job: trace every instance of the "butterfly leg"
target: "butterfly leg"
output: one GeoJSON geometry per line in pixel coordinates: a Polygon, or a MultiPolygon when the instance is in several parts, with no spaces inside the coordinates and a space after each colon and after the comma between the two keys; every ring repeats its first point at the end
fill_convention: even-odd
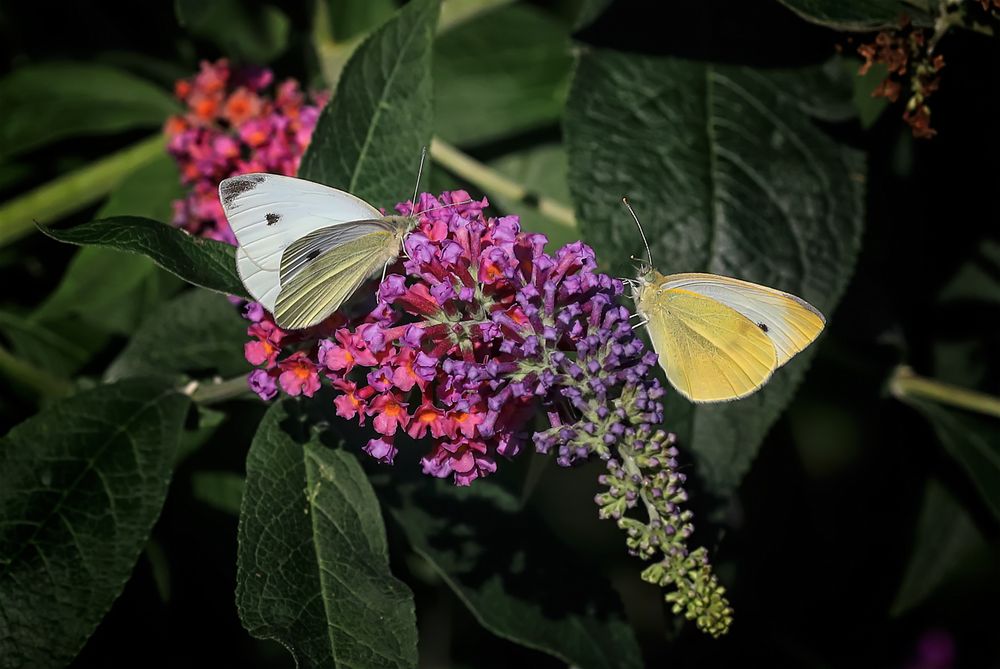
{"type": "Polygon", "coordinates": [[[640,322],[632,326],[633,330],[645,325],[648,323],[648,319],[645,319],[640,322]]]}

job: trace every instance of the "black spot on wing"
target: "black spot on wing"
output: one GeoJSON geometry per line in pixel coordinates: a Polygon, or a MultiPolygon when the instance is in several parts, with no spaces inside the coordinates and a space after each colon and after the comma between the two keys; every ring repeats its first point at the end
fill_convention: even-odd
{"type": "Polygon", "coordinates": [[[220,184],[220,195],[224,206],[229,207],[238,196],[254,189],[265,180],[264,175],[256,174],[236,176],[225,180],[220,184]]]}
{"type": "Polygon", "coordinates": [[[307,261],[311,261],[320,255],[320,249],[313,249],[307,253],[306,258],[307,261]]]}
{"type": "Polygon", "coordinates": [[[272,213],[267,213],[265,217],[266,219],[266,224],[269,226],[276,224],[280,220],[281,216],[280,214],[272,213]]]}
{"type": "Polygon", "coordinates": [[[756,324],[763,332],[767,333],[769,329],[768,330],[768,326],[765,323],[761,322],[756,324]]]}

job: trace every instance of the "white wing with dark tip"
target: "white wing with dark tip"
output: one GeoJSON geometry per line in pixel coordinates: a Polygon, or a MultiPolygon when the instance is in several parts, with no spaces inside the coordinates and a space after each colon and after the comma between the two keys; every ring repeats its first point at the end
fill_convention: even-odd
{"type": "Polygon", "coordinates": [[[348,193],[303,179],[264,173],[250,173],[229,178],[220,182],[219,195],[223,208],[239,245],[236,258],[238,272],[249,293],[268,310],[273,311],[281,287],[280,274],[282,255],[291,244],[315,230],[350,222],[382,218],[382,213],[362,200],[348,193]]]}

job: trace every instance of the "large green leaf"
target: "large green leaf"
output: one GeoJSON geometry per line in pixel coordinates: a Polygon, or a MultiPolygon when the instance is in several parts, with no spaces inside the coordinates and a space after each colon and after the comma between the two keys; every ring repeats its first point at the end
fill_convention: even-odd
{"type": "Polygon", "coordinates": [[[291,25],[289,17],[279,8],[271,4],[238,0],[214,0],[210,2],[199,0],[174,0],[175,12],[179,23],[193,34],[214,43],[226,54],[243,62],[266,63],[278,56],[287,48],[291,25]]]}
{"type": "Polygon", "coordinates": [[[451,142],[461,144],[480,143],[557,122],[563,108],[572,64],[567,26],[532,6],[516,4],[484,13],[458,29],[449,31],[440,37],[434,47],[434,125],[436,134],[451,142]]]}
{"type": "Polygon", "coordinates": [[[430,71],[433,36],[439,12],[439,0],[413,0],[371,35],[354,53],[340,78],[334,99],[324,108],[300,166],[299,176],[348,191],[378,206],[388,207],[411,196],[421,148],[429,145],[432,132],[432,113],[430,71]]]}
{"type": "MultiPolygon", "coordinates": [[[[619,200],[627,193],[643,223],[656,267],[663,273],[702,271],[742,278],[800,295],[829,316],[844,290],[853,269],[862,226],[864,169],[862,155],[831,140],[803,110],[798,92],[815,105],[813,92],[824,75],[820,70],[766,71],[596,50],[582,55],[569,99],[565,127],[568,143],[571,187],[582,231],[603,261],[627,272],[629,255],[643,256],[640,234],[619,200]]],[[[713,493],[732,492],[747,471],[765,434],[790,400],[815,350],[815,345],[780,370],[762,391],[734,403],[694,406],[673,393],[667,397],[668,428],[679,433],[682,443],[697,454],[700,473],[713,493]]]]}
{"type": "Polygon", "coordinates": [[[985,547],[983,537],[969,516],[943,486],[932,480],[927,486],[917,527],[915,540],[905,572],[894,602],[891,608],[893,615],[898,615],[920,604],[955,575],[964,560],[985,547]]]}
{"type": "Polygon", "coordinates": [[[235,263],[235,248],[225,243],[193,236],[177,228],[147,218],[122,216],[91,222],[68,229],[56,229],[39,226],[46,235],[63,242],[87,246],[102,246],[147,256],[158,265],[188,282],[214,291],[245,297],[246,293],[238,276],[235,263]]]}
{"type": "Polygon", "coordinates": [[[83,63],[56,62],[30,65],[15,70],[0,81],[0,156],[9,156],[67,137],[118,132],[138,128],[158,126],[179,107],[169,92],[127,72],[109,66],[83,63]]]}
{"type": "Polygon", "coordinates": [[[48,372],[65,377],[69,377],[91,358],[93,354],[107,343],[107,337],[90,331],[83,331],[79,329],[70,336],[56,332],[49,326],[9,312],[0,311],[0,331],[18,357],[48,372]]]}
{"type": "Polygon", "coordinates": [[[903,401],[918,410],[931,424],[935,432],[947,451],[967,473],[988,508],[1000,520],[1000,423],[997,419],[946,407],[931,401],[911,396],[903,396],[903,401]]]}
{"type": "Polygon", "coordinates": [[[249,372],[249,365],[243,356],[243,347],[247,340],[246,332],[247,322],[240,317],[235,308],[224,296],[194,289],[179,295],[156,310],[143,322],[125,348],[107,370],[106,380],[115,380],[127,377],[185,373],[201,377],[216,375],[226,377],[249,372]]]}
{"type": "Polygon", "coordinates": [[[417,661],[415,612],[411,591],[390,573],[385,532],[377,498],[354,455],[327,446],[316,436],[309,437],[296,403],[288,401],[273,405],[262,420],[247,458],[247,472],[239,528],[237,604],[243,625],[256,637],[278,640],[294,655],[298,667],[414,667],[417,661]]]}
{"type": "Polygon", "coordinates": [[[574,558],[570,549],[553,541],[550,531],[529,521],[515,499],[494,484],[478,481],[470,488],[456,488],[445,483],[421,488],[424,494],[409,494],[391,511],[416,551],[430,563],[482,625],[496,635],[549,654],[573,666],[585,669],[642,667],[641,655],[631,629],[621,614],[621,606],[605,578],[574,558]]]}
{"type": "Polygon", "coordinates": [[[60,401],[10,431],[0,442],[0,657],[5,667],[62,667],[75,656],[123,588],[164,502],[176,447],[189,401],[185,396],[151,381],[135,380],[97,388],[60,401]]]}
{"type": "Polygon", "coordinates": [[[928,11],[931,3],[927,0],[777,0],[802,17],[811,22],[838,30],[863,32],[899,26],[901,17],[905,15],[909,17],[918,25],[928,25],[932,24],[928,11]]]}

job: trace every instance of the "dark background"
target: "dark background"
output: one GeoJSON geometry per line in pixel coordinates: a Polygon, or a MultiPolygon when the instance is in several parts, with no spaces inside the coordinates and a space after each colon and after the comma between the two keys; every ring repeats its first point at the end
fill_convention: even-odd
{"type": "MultiPolygon", "coordinates": [[[[854,121],[830,126],[829,131],[868,153],[867,227],[857,269],[795,401],[771,431],[736,499],[720,506],[697,494],[697,470],[691,470],[699,540],[710,547],[720,578],[728,586],[737,618],[728,637],[716,641],[675,620],[663,606],[657,589],[637,580],[638,563],[624,555],[620,533],[612,524],[599,522],[589,500],[596,491],[596,468],[545,472],[528,506],[569,549],[559,559],[590,561],[609,574],[622,595],[650,666],[917,667],[918,645],[929,633],[944,632],[953,640],[957,667],[1000,667],[996,604],[1000,591],[997,523],[922,416],[889,396],[885,382],[901,361],[925,375],[992,393],[1000,392],[997,339],[1000,334],[1000,264],[983,243],[998,242],[1000,139],[996,108],[1000,50],[995,40],[965,32],[946,35],[939,48],[947,59],[941,89],[933,99],[935,139],[914,141],[893,105],[867,130],[854,121]],[[973,520],[982,540],[968,547],[927,599],[897,615],[890,613],[906,568],[919,545],[917,522],[926,485],[932,479],[942,484],[973,520]],[[971,266],[978,270],[987,298],[941,298],[941,291],[971,266]]],[[[241,627],[234,605],[236,517],[200,504],[191,494],[190,474],[201,469],[242,471],[246,449],[263,406],[233,402],[229,417],[211,445],[188,459],[178,472],[153,537],[162,550],[169,594],[161,594],[145,553],[123,593],[75,663],[74,667],[191,666],[292,666],[291,659],[280,646],[252,639],[241,627]]],[[[676,2],[669,5],[620,0],[574,38],[581,44],[763,66],[790,66],[823,62],[840,48],[855,49],[844,34],[807,23],[776,2],[676,2]]],[[[190,37],[177,25],[172,2],[68,2],[43,9],[38,3],[0,3],[0,67],[3,73],[23,63],[55,59],[90,60],[110,57],[167,85],[194,72],[200,59],[221,56],[213,45],[190,37]]],[[[417,600],[422,659],[426,666],[559,666],[550,657],[513,645],[484,632],[446,586],[432,578],[398,541],[390,522],[394,572],[412,584],[417,600]]],[[[27,307],[40,301],[56,284],[74,249],[33,235],[0,252],[4,304],[27,307]]],[[[3,200],[145,135],[127,134],[61,142],[31,154],[27,174],[0,190],[3,200]]],[[[561,133],[556,125],[466,150],[485,161],[561,133]]],[[[307,49],[292,47],[270,66],[282,77],[317,80],[307,49]]],[[[33,411],[25,400],[4,396],[0,421],[8,427],[33,411]]],[[[502,469],[503,485],[519,491],[529,460],[502,469]]],[[[294,32],[308,33],[309,11],[289,3],[294,32]]],[[[572,3],[540,2],[540,6],[570,25],[572,3]]],[[[97,375],[114,355],[113,346],[83,371],[97,375]]],[[[68,223],[88,221],[93,209],[70,216],[68,223]]],[[[532,540],[514,532],[503,540],[517,544],[532,540]]],[[[407,476],[398,466],[389,476],[407,476]]]]}

